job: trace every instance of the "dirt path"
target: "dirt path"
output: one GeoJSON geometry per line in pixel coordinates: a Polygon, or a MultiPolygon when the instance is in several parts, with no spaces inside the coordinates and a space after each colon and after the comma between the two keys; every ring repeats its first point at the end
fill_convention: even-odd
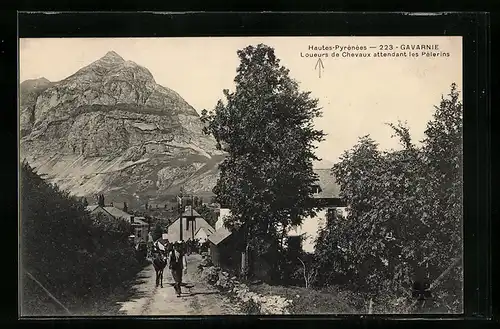
{"type": "Polygon", "coordinates": [[[235,306],[230,302],[228,298],[220,294],[218,291],[202,281],[197,273],[197,266],[201,260],[201,255],[191,255],[187,257],[188,267],[188,274],[183,276],[183,281],[187,286],[182,287],[182,297],[177,297],[172,286],[173,281],[170,272],[166,267],[163,280],[163,288],[155,288],[155,272],[151,264],[138,274],[138,283],[133,288],[135,292],[133,296],[128,300],[121,303],[120,313],[128,315],[217,315],[240,314],[235,306]]]}

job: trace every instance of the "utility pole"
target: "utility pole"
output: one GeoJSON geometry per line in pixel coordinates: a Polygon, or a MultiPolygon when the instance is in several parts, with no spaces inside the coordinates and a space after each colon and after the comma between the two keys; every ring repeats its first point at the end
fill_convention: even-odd
{"type": "Polygon", "coordinates": [[[192,224],[191,222],[192,234],[192,240],[194,240],[194,232],[195,234],[194,230],[195,220],[193,217],[194,198],[193,194],[191,197],[191,218],[192,224]]]}
{"type": "Polygon", "coordinates": [[[182,219],[183,221],[182,214],[182,200],[183,202],[182,196],[180,197],[178,197],[179,202],[178,207],[179,214],[180,228],[180,241],[184,240],[183,239],[183,230],[182,219]]]}

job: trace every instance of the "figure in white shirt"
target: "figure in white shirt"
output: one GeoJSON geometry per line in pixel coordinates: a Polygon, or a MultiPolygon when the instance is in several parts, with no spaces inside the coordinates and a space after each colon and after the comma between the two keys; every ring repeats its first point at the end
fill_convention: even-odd
{"type": "Polygon", "coordinates": [[[187,275],[187,260],[182,247],[183,241],[178,241],[173,244],[173,249],[169,256],[168,260],[169,268],[171,271],[174,282],[174,288],[177,294],[177,297],[181,297],[181,289],[182,279],[183,273],[187,275]]]}

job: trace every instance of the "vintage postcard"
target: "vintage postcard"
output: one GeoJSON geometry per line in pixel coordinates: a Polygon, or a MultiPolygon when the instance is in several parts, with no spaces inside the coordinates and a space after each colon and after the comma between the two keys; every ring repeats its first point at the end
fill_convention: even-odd
{"type": "Polygon", "coordinates": [[[463,312],[462,169],[462,38],[458,37],[195,37],[191,38],[36,38],[19,40],[20,260],[20,316],[85,316],[128,315],[141,316],[289,314],[454,314],[463,312]]]}

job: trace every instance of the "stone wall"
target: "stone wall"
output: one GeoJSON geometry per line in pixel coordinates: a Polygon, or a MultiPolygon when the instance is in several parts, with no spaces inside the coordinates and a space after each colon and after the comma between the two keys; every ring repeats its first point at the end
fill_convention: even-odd
{"type": "Polygon", "coordinates": [[[224,271],[220,268],[213,265],[209,257],[206,257],[202,262],[199,267],[202,279],[215,287],[219,290],[228,294],[240,304],[241,308],[246,309],[250,304],[256,306],[257,309],[252,311],[252,313],[268,315],[285,314],[290,314],[289,310],[291,306],[292,301],[280,296],[274,295],[263,295],[251,291],[247,285],[238,281],[236,277],[230,277],[228,273],[224,271]]]}

